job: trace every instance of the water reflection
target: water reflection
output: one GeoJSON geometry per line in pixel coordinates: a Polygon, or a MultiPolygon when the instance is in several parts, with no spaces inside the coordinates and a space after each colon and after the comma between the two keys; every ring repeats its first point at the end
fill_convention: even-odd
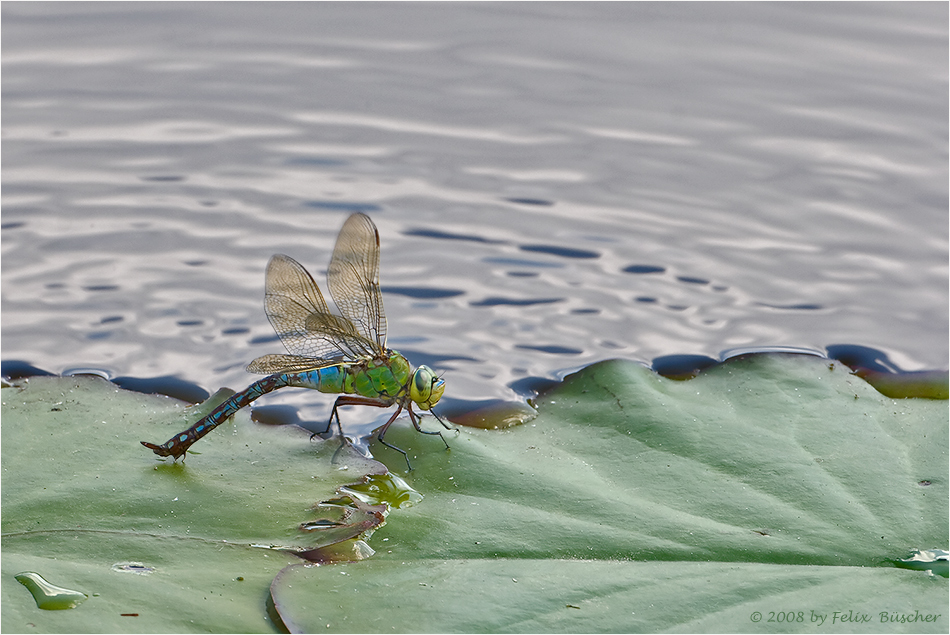
{"type": "MultiPolygon", "coordinates": [[[[414,351],[446,376],[449,394],[462,401],[518,399],[515,386],[617,355],[650,363],[679,356],[716,360],[724,350],[746,347],[796,347],[829,352],[840,342],[860,342],[909,371],[947,366],[946,8],[945,4],[763,5],[669,5],[453,6],[434,19],[425,5],[245,5],[235,14],[215,5],[163,5],[160,10],[76,4],[67,18],[52,5],[4,5],[3,357],[54,372],[89,366],[115,377],[176,378],[207,391],[249,383],[243,368],[254,357],[280,351],[262,309],[264,266],[273,253],[287,253],[320,275],[340,223],[352,211],[368,211],[381,228],[386,309],[392,330],[413,338],[414,351]],[[183,39],[169,46],[169,28],[183,39]]],[[[314,397],[288,395],[273,405],[308,409],[314,397]]]]}

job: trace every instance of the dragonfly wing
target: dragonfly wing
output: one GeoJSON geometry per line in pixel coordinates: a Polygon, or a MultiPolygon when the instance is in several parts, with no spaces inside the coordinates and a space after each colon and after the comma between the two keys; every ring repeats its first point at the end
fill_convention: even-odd
{"type": "Polygon", "coordinates": [[[379,236],[376,226],[366,214],[356,213],[349,217],[343,226],[337,239],[328,271],[328,287],[337,307],[346,318],[355,325],[362,337],[374,343],[377,353],[386,349],[387,324],[379,284],[379,236]]]}
{"type": "Polygon", "coordinates": [[[254,359],[247,367],[248,372],[268,375],[283,372],[297,372],[330,366],[338,363],[342,360],[322,359],[315,359],[292,355],[270,354],[254,359]]]}
{"type": "Polygon", "coordinates": [[[331,315],[320,289],[305,268],[290,257],[278,254],[272,257],[267,267],[265,290],[265,311],[273,327],[287,350],[295,356],[313,359],[329,359],[352,358],[373,350],[375,345],[358,336],[355,326],[344,317],[331,315]]]}

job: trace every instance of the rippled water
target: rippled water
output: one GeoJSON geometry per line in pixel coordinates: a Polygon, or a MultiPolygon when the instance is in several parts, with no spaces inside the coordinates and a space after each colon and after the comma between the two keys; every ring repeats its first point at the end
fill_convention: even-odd
{"type": "MultiPolygon", "coordinates": [[[[246,362],[281,348],[262,310],[264,267],[271,253],[290,254],[322,280],[336,233],[352,211],[367,211],[379,226],[390,346],[444,371],[452,400],[509,399],[531,378],[547,378],[605,358],[624,357],[651,363],[672,355],[712,356],[750,347],[795,347],[824,352],[835,345],[868,346],[905,371],[948,366],[948,7],[945,3],[829,4],[474,3],[2,4],[2,356],[54,372],[86,367],[137,380],[170,375],[208,389],[247,386],[246,362]]],[[[266,399],[302,407],[303,418],[324,416],[331,400],[302,390],[266,399]]]]}

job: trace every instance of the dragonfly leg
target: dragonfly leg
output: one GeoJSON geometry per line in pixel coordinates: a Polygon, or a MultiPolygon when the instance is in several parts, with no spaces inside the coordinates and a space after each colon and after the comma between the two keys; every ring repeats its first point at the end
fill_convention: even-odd
{"type": "MultiPolygon", "coordinates": [[[[385,441],[384,436],[389,427],[396,419],[403,409],[402,404],[393,415],[380,429],[377,438],[383,445],[401,453],[404,457],[407,463],[407,467],[411,472],[412,468],[406,451],[385,441]]],[[[409,409],[410,415],[413,415],[411,409],[409,409]]],[[[414,426],[416,422],[413,420],[414,426]]],[[[417,424],[416,427],[418,429],[417,424]]]]}
{"type": "Polygon", "coordinates": [[[331,412],[330,418],[328,420],[325,428],[321,431],[317,431],[313,432],[310,438],[311,442],[316,437],[327,433],[330,429],[335,418],[337,423],[340,436],[343,437],[342,427],[339,418],[336,403],[331,412]]]}
{"type": "MultiPolygon", "coordinates": [[[[328,430],[335,418],[342,434],[338,410],[339,406],[356,405],[362,405],[386,408],[393,405],[397,402],[392,399],[373,398],[349,395],[341,395],[335,402],[328,425],[328,430]]],[[[413,470],[406,451],[385,441],[385,435],[391,425],[397,418],[404,408],[400,403],[398,409],[380,429],[377,435],[377,440],[385,446],[402,454],[406,460],[408,469],[413,470]]],[[[410,418],[416,430],[424,434],[439,435],[448,449],[448,444],[442,435],[441,431],[424,431],[419,424],[419,416],[408,407],[410,418]]],[[[436,413],[432,413],[446,429],[453,430],[436,413]]]]}
{"type": "Polygon", "coordinates": [[[460,431],[456,428],[453,428],[444,421],[433,409],[428,412],[435,417],[443,427],[447,430],[454,431],[457,433],[460,431]]]}
{"type": "MultiPolygon", "coordinates": [[[[412,411],[411,407],[407,408],[410,415],[410,418],[416,430],[421,433],[431,435],[439,435],[448,450],[450,447],[442,435],[442,431],[426,431],[421,428],[419,421],[422,416],[412,411]]],[[[448,431],[452,429],[439,417],[433,413],[432,413],[448,431]]]]}
{"type": "Polygon", "coordinates": [[[335,418],[336,420],[341,438],[343,435],[342,428],[338,412],[339,406],[356,405],[364,405],[385,408],[390,407],[394,402],[390,400],[378,399],[357,396],[345,395],[341,395],[335,402],[326,428],[322,431],[311,436],[311,441],[315,436],[328,432],[335,418]]]}

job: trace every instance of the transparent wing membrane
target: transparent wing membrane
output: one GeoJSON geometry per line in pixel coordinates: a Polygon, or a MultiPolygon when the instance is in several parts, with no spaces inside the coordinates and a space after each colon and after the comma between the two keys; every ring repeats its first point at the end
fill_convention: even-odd
{"type": "Polygon", "coordinates": [[[343,361],[339,359],[316,359],[294,355],[270,354],[255,359],[246,368],[247,372],[267,375],[284,372],[298,372],[335,365],[343,361]]]}
{"type": "Polygon", "coordinates": [[[354,324],[362,338],[371,342],[377,352],[385,351],[387,325],[379,283],[379,236],[375,225],[369,217],[359,212],[350,216],[344,224],[337,239],[328,271],[328,287],[335,304],[345,318],[354,324]]]}
{"type": "Polygon", "coordinates": [[[333,360],[333,363],[363,357],[377,357],[385,351],[386,335],[386,320],[379,284],[379,241],[377,229],[368,216],[358,213],[350,216],[344,224],[337,239],[328,272],[328,283],[331,294],[341,315],[332,314],[319,287],[306,269],[292,258],[279,254],[272,257],[266,270],[265,311],[273,327],[290,355],[267,355],[253,361],[248,367],[249,372],[268,373],[303,370],[323,366],[322,361],[333,360]]]}
{"type": "Polygon", "coordinates": [[[375,352],[375,344],[359,335],[356,328],[347,318],[331,314],[319,288],[304,267],[288,256],[278,254],[272,257],[267,267],[265,290],[265,311],[272,325],[285,347],[293,355],[320,360],[360,357],[375,352]]]}

